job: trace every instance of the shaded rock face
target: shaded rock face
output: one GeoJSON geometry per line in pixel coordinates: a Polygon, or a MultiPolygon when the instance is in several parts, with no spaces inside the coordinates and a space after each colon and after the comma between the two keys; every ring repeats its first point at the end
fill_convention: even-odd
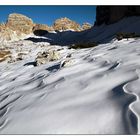
{"type": "Polygon", "coordinates": [[[37,30],[33,31],[34,35],[39,36],[43,36],[47,34],[49,32],[46,30],[37,30]]]}
{"type": "Polygon", "coordinates": [[[69,30],[80,31],[81,29],[80,25],[74,21],[71,20],[65,17],[66,18],[62,18],[58,19],[54,22],[53,29],[56,30],[60,31],[60,30],[64,31],[69,30]]]}
{"type": "Polygon", "coordinates": [[[33,23],[32,19],[29,18],[21,14],[20,14],[12,13],[14,14],[10,14],[8,17],[8,19],[6,25],[7,26],[14,31],[16,31],[24,34],[28,34],[32,33],[32,29],[34,24],[33,23]]]}
{"type": "Polygon", "coordinates": [[[125,17],[132,16],[140,16],[140,6],[97,6],[96,11],[96,20],[95,25],[108,24],[106,25],[114,23],[125,17]]]}
{"type": "Polygon", "coordinates": [[[91,28],[93,26],[89,23],[83,23],[82,26],[82,30],[86,30],[91,28]]]}

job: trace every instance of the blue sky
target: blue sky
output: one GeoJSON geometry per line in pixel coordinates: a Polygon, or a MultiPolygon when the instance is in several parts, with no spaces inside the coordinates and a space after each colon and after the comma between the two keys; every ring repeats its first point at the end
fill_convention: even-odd
{"type": "Polygon", "coordinates": [[[88,22],[92,24],[94,23],[96,14],[96,7],[94,6],[0,6],[0,12],[1,10],[0,18],[0,22],[5,22],[7,18],[10,13],[18,13],[23,14],[33,19],[34,22],[37,23],[52,25],[55,20],[62,17],[67,17],[81,24],[84,22],[88,22]]]}

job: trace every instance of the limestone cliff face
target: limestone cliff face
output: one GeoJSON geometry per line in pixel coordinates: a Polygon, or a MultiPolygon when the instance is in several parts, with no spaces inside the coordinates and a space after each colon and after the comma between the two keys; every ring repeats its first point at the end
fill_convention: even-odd
{"type": "Polygon", "coordinates": [[[20,37],[23,35],[19,32],[14,31],[7,26],[5,25],[7,24],[0,24],[0,42],[2,42],[14,40],[14,41],[20,39],[20,37]]]}
{"type": "Polygon", "coordinates": [[[140,16],[140,6],[97,6],[96,11],[96,20],[95,25],[107,24],[111,24],[116,22],[125,17],[132,16],[140,16]]]}
{"type": "Polygon", "coordinates": [[[0,40],[1,42],[6,41],[11,41],[18,40],[26,35],[30,34],[31,32],[32,34],[33,24],[34,26],[32,19],[29,18],[21,14],[18,14],[14,13],[9,15],[6,23],[0,24],[0,40]]]}
{"type": "Polygon", "coordinates": [[[8,17],[8,19],[6,25],[7,26],[14,31],[18,31],[25,34],[30,34],[32,32],[33,24],[34,26],[32,19],[29,18],[21,14],[12,13],[14,14],[10,14],[8,17]]]}

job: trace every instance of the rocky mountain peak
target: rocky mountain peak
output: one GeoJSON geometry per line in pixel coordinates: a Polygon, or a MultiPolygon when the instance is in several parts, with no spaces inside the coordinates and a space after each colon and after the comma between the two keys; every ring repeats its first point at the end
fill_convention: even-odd
{"type": "Polygon", "coordinates": [[[74,21],[73,21],[66,17],[58,19],[54,22],[53,26],[54,30],[64,30],[62,31],[69,30],[80,31],[81,29],[80,25],[74,21]]]}
{"type": "Polygon", "coordinates": [[[28,34],[32,32],[33,24],[34,26],[32,19],[24,15],[15,13],[13,13],[9,15],[8,18],[6,25],[7,26],[14,31],[18,31],[25,34],[28,34]]]}

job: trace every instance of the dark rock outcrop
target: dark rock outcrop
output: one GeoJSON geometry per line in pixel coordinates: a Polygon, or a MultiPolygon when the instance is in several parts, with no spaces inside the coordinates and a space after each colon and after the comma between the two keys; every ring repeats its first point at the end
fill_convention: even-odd
{"type": "Polygon", "coordinates": [[[35,34],[33,35],[40,36],[44,36],[49,33],[48,32],[47,30],[36,30],[32,32],[35,34]]]}
{"type": "Polygon", "coordinates": [[[107,24],[107,25],[110,24],[114,23],[125,17],[134,16],[140,16],[140,6],[97,6],[96,11],[96,20],[95,25],[107,24]]]}

